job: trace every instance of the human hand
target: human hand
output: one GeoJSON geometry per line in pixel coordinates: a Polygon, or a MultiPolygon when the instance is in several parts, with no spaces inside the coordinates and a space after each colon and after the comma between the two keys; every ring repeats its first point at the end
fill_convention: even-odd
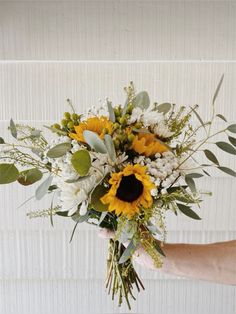
{"type": "MultiPolygon", "coordinates": [[[[154,264],[153,260],[150,256],[150,255],[146,253],[146,252],[140,244],[135,251],[133,255],[133,258],[135,262],[136,262],[142,266],[152,270],[156,270],[157,269],[154,264]]],[[[106,229],[101,229],[99,232],[99,237],[105,239],[112,239],[115,237],[115,233],[113,231],[106,229]]],[[[122,244],[126,247],[128,246],[129,242],[126,242],[122,244]]]]}

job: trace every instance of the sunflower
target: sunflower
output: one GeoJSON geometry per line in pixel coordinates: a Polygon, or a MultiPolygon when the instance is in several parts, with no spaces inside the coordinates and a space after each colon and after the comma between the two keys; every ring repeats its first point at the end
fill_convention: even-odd
{"type": "Polygon", "coordinates": [[[85,142],[83,134],[84,131],[87,130],[97,133],[102,140],[104,138],[105,133],[111,134],[112,132],[112,122],[110,121],[105,117],[92,117],[82,122],[77,126],[74,127],[76,133],[68,133],[71,138],[81,142],[85,142]]]}
{"type": "Polygon", "coordinates": [[[155,135],[150,133],[150,134],[139,133],[139,134],[134,137],[131,148],[136,152],[144,155],[147,157],[153,155],[155,155],[157,153],[162,153],[170,150],[170,148],[165,144],[161,141],[157,139],[155,135]]]}
{"type": "Polygon", "coordinates": [[[107,194],[104,195],[101,199],[102,203],[109,205],[108,210],[112,212],[113,210],[117,215],[121,214],[127,216],[130,220],[137,212],[138,214],[140,207],[147,208],[151,208],[153,201],[151,194],[151,190],[156,186],[150,181],[150,177],[146,173],[146,167],[138,164],[134,165],[129,165],[124,168],[123,171],[117,173],[113,173],[109,181],[111,187],[107,194]]]}

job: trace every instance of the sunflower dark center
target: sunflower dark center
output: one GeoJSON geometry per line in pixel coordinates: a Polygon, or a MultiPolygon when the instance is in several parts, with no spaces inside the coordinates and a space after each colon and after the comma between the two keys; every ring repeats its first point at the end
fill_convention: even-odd
{"type": "Polygon", "coordinates": [[[122,177],[121,181],[116,193],[116,197],[123,201],[128,202],[132,202],[138,199],[142,193],[143,191],[143,186],[142,182],[137,179],[136,178],[134,174],[131,175],[122,177]]]}

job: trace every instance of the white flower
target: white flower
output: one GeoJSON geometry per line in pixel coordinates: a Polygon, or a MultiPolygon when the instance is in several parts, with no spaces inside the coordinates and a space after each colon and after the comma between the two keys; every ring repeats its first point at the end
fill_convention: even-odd
{"type": "Polygon", "coordinates": [[[131,124],[137,122],[135,121],[139,121],[143,113],[142,109],[139,107],[135,107],[132,111],[132,113],[128,121],[128,124],[131,124]]]}
{"type": "Polygon", "coordinates": [[[155,134],[162,138],[167,138],[173,135],[174,133],[169,130],[168,126],[163,119],[162,121],[161,121],[155,126],[153,131],[154,131],[155,134]]]}
{"type": "Polygon", "coordinates": [[[163,114],[162,114],[154,111],[146,110],[148,111],[144,111],[144,112],[141,119],[144,125],[148,127],[149,126],[158,124],[159,122],[163,120],[163,114]]]}

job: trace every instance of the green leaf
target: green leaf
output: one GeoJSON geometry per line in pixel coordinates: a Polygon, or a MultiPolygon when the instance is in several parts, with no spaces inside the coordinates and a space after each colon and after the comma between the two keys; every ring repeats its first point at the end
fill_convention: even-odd
{"type": "Polygon", "coordinates": [[[41,171],[40,170],[36,168],[32,168],[32,169],[25,170],[21,172],[20,173],[18,178],[18,182],[23,185],[26,186],[33,184],[41,179],[43,175],[41,171]]]}
{"type": "Polygon", "coordinates": [[[62,143],[57,145],[50,149],[49,150],[47,153],[47,157],[52,158],[59,158],[63,156],[69,151],[70,151],[71,147],[71,144],[67,142],[68,143],[62,143]]]}
{"type": "Polygon", "coordinates": [[[220,114],[215,115],[224,121],[227,122],[226,118],[221,114],[220,114]]]}
{"type": "Polygon", "coordinates": [[[36,199],[39,200],[43,198],[47,193],[49,189],[49,188],[51,185],[53,178],[50,174],[49,177],[44,181],[40,184],[36,190],[35,195],[36,199]]]}
{"type": "Polygon", "coordinates": [[[147,109],[149,107],[150,103],[150,101],[148,93],[145,91],[141,91],[143,92],[138,93],[135,97],[132,102],[134,106],[139,107],[142,109],[147,109]]]}
{"type": "Polygon", "coordinates": [[[217,168],[229,175],[236,177],[236,172],[233,170],[229,168],[221,166],[220,166],[217,168]]]}
{"type": "Polygon", "coordinates": [[[226,142],[224,142],[220,141],[222,142],[217,142],[215,143],[217,146],[218,147],[222,150],[226,152],[231,154],[236,155],[236,150],[233,146],[226,142]]]}
{"type": "Polygon", "coordinates": [[[91,166],[91,158],[89,152],[86,150],[81,150],[74,153],[71,159],[71,162],[74,168],[79,174],[81,176],[86,176],[91,166]]]}
{"type": "Polygon", "coordinates": [[[221,78],[218,84],[215,92],[213,97],[212,104],[214,105],[216,99],[220,90],[224,77],[224,73],[221,77],[221,78]]]}
{"type": "Polygon", "coordinates": [[[42,131],[40,130],[34,129],[36,130],[32,130],[31,132],[31,136],[35,138],[39,138],[41,134],[42,131]]]}
{"type": "Polygon", "coordinates": [[[197,111],[192,107],[190,107],[196,116],[200,123],[204,128],[204,130],[205,128],[206,130],[205,125],[203,121],[197,111]]]}
{"type": "Polygon", "coordinates": [[[71,216],[68,216],[68,211],[58,211],[57,210],[56,215],[64,217],[68,217],[68,218],[71,216]]]}
{"type": "Polygon", "coordinates": [[[231,132],[232,133],[236,133],[236,124],[231,124],[233,125],[228,126],[227,130],[231,132]]]}
{"type": "Polygon", "coordinates": [[[17,180],[19,175],[19,171],[18,170],[15,166],[16,165],[12,164],[4,163],[5,164],[0,164],[0,184],[8,184],[13,182],[17,180]]]}
{"type": "Polygon", "coordinates": [[[189,173],[191,174],[187,174],[186,176],[195,179],[193,178],[198,178],[203,177],[203,174],[197,173],[189,173]]]}
{"type": "Polygon", "coordinates": [[[107,100],[107,104],[109,115],[109,119],[113,122],[115,122],[116,118],[115,117],[114,108],[113,110],[112,103],[111,102],[107,100]]]}
{"type": "Polygon", "coordinates": [[[86,129],[83,133],[84,138],[87,144],[97,152],[105,154],[107,151],[106,147],[104,143],[98,135],[94,132],[87,130],[86,129]]]}
{"type": "Polygon", "coordinates": [[[204,151],[205,155],[207,158],[207,159],[216,164],[219,165],[219,163],[215,155],[209,150],[205,149],[204,151]]]}
{"type": "Polygon", "coordinates": [[[183,204],[177,203],[176,204],[181,212],[187,216],[193,219],[200,220],[202,219],[188,206],[183,204]]]}
{"type": "Polygon", "coordinates": [[[1,136],[0,138],[0,144],[5,144],[5,142],[3,138],[1,136]]]}
{"type": "Polygon", "coordinates": [[[159,105],[158,104],[157,108],[156,108],[159,113],[167,114],[166,113],[171,109],[172,105],[169,103],[163,103],[159,105]]]}
{"type": "Polygon", "coordinates": [[[93,191],[91,195],[91,204],[94,209],[100,212],[103,212],[108,210],[108,206],[107,204],[103,204],[100,199],[102,197],[108,192],[108,189],[106,188],[102,185],[98,185],[93,191]]]}
{"type": "Polygon", "coordinates": [[[228,137],[228,138],[231,144],[236,147],[236,138],[229,136],[228,137]]]}
{"type": "Polygon", "coordinates": [[[116,161],[116,153],[114,145],[112,138],[109,134],[105,134],[104,139],[105,145],[107,149],[108,154],[111,160],[114,162],[116,161]]]}
{"type": "Polygon", "coordinates": [[[71,243],[73,239],[75,232],[76,229],[79,222],[80,221],[77,221],[72,231],[72,232],[69,243],[71,243]]]}
{"type": "Polygon", "coordinates": [[[9,126],[12,136],[15,138],[17,138],[17,129],[15,124],[12,118],[10,121],[10,128],[9,126]]]}
{"type": "Polygon", "coordinates": [[[211,177],[211,176],[207,171],[203,169],[202,171],[208,176],[211,177]]]}
{"type": "Polygon", "coordinates": [[[185,180],[190,189],[192,193],[196,193],[196,188],[194,180],[190,177],[189,178],[187,174],[185,177],[185,180]]]}
{"type": "Polygon", "coordinates": [[[135,250],[137,246],[137,243],[135,244],[133,239],[132,239],[127,247],[121,256],[119,260],[119,264],[123,264],[124,263],[129,259],[130,259],[135,250]]]}

